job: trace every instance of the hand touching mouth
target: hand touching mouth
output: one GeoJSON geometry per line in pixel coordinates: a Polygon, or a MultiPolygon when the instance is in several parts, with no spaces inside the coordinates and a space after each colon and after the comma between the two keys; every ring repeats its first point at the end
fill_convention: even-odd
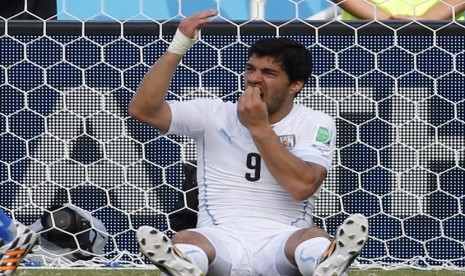
{"type": "Polygon", "coordinates": [[[264,95],[262,87],[261,87],[258,85],[249,84],[248,86],[253,87],[259,88],[258,89],[260,92],[260,99],[264,101],[265,95],[264,95]]]}

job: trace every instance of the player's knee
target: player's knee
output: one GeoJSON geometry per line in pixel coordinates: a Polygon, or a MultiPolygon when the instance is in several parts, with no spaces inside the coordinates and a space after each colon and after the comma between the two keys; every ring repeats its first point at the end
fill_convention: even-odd
{"type": "Polygon", "coordinates": [[[302,229],[302,231],[298,232],[299,237],[297,238],[301,241],[298,243],[305,241],[309,239],[320,237],[328,239],[330,239],[330,237],[326,231],[318,227],[314,226],[315,227],[305,228],[307,229],[302,229]]]}
{"type": "Polygon", "coordinates": [[[288,240],[286,244],[286,251],[288,255],[288,256],[292,256],[296,247],[300,244],[310,239],[319,237],[328,239],[329,241],[330,237],[326,231],[320,228],[315,226],[316,227],[312,227],[298,230],[293,234],[291,236],[288,240]]]}
{"type": "Polygon", "coordinates": [[[172,238],[172,242],[176,244],[189,244],[194,245],[202,249],[206,254],[210,262],[214,259],[215,255],[215,250],[213,246],[207,238],[201,234],[194,231],[184,230],[179,232],[172,238]]]}
{"type": "Polygon", "coordinates": [[[202,235],[196,232],[187,230],[183,230],[174,235],[174,237],[172,239],[173,243],[179,243],[192,244],[196,245],[201,242],[202,242],[203,239],[206,239],[202,235]]]}

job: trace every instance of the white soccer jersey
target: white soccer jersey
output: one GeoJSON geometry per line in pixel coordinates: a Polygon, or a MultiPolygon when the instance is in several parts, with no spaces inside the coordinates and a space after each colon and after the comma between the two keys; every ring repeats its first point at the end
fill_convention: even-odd
{"type": "MultiPolygon", "coordinates": [[[[199,206],[198,227],[234,222],[238,219],[251,218],[267,218],[277,222],[300,227],[309,227],[312,223],[312,213],[318,192],[305,201],[295,201],[277,182],[272,176],[261,157],[254,143],[250,133],[239,121],[237,115],[236,104],[220,100],[200,99],[186,102],[169,101],[172,112],[172,119],[168,134],[185,135],[191,137],[196,141],[197,149],[197,177],[199,188],[199,206]]],[[[319,164],[329,170],[335,146],[336,131],[333,119],[324,113],[310,109],[295,103],[293,108],[289,114],[279,122],[272,126],[274,131],[291,153],[303,160],[319,164]]]]}

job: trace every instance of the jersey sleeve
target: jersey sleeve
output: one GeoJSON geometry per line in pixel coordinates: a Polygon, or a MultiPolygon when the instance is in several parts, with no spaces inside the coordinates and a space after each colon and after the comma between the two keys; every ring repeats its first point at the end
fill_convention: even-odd
{"type": "Polygon", "coordinates": [[[184,135],[189,136],[194,138],[202,134],[205,128],[207,123],[210,116],[209,112],[213,109],[217,101],[213,100],[205,99],[196,99],[198,100],[182,101],[169,101],[168,104],[170,105],[172,116],[170,126],[167,134],[184,135]]]}
{"type": "Polygon", "coordinates": [[[336,129],[334,121],[331,117],[321,112],[318,116],[312,116],[312,120],[307,120],[306,122],[300,130],[299,138],[293,151],[295,155],[305,161],[314,163],[325,167],[328,172],[331,168],[333,155],[335,150],[336,140],[336,129]]]}

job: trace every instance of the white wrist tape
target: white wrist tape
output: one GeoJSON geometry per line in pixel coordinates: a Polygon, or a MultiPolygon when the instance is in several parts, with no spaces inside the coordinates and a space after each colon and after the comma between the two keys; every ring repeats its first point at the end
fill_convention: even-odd
{"type": "Polygon", "coordinates": [[[178,54],[182,56],[197,42],[199,36],[199,32],[200,31],[196,30],[195,36],[193,39],[189,38],[182,33],[178,28],[173,39],[167,50],[167,51],[178,54]]]}

